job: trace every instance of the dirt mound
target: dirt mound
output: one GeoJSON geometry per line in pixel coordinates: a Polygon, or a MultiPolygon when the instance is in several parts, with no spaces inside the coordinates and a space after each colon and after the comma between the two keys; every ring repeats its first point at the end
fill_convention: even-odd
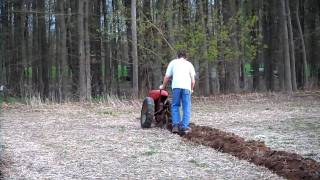
{"type": "Polygon", "coordinates": [[[198,126],[194,124],[190,124],[191,129],[192,127],[192,132],[188,134],[183,136],[185,138],[193,142],[214,148],[218,150],[248,161],[253,163],[257,165],[264,166],[281,176],[285,177],[289,179],[309,179],[320,180],[320,163],[312,159],[307,159],[297,154],[283,151],[277,151],[273,150],[265,145],[264,142],[252,140],[248,141],[245,141],[244,138],[238,136],[232,133],[228,133],[220,130],[209,127],[203,126],[198,126]]]}

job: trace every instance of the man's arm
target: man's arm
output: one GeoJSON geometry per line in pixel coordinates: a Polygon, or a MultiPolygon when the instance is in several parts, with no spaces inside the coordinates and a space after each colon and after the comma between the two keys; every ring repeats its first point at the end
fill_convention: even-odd
{"type": "Polygon", "coordinates": [[[160,89],[165,89],[168,82],[170,78],[170,76],[165,75],[163,81],[162,86],[161,84],[160,89]]]}
{"type": "Polygon", "coordinates": [[[173,64],[172,66],[172,61],[171,61],[168,66],[164,77],[162,85],[161,84],[159,88],[161,89],[165,89],[168,82],[170,78],[173,74],[172,70],[173,66],[172,68],[173,64]]]}
{"type": "Polygon", "coordinates": [[[195,83],[196,83],[195,78],[195,74],[196,76],[195,70],[192,64],[191,65],[190,77],[191,79],[191,91],[193,92],[194,91],[195,83]]]}
{"type": "Polygon", "coordinates": [[[196,83],[194,79],[191,81],[191,90],[193,93],[195,84],[196,83]]]}

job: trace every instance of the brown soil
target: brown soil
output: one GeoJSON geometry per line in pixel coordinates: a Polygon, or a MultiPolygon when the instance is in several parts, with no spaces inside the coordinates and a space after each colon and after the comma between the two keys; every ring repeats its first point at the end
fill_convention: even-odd
{"type": "Polygon", "coordinates": [[[260,166],[264,166],[279,175],[285,177],[289,179],[307,179],[320,180],[320,163],[312,159],[303,158],[303,157],[297,154],[283,151],[277,151],[273,150],[265,145],[264,142],[254,140],[246,141],[242,138],[232,133],[228,133],[220,130],[205,126],[199,126],[194,124],[190,124],[191,129],[192,127],[192,132],[188,134],[183,136],[185,138],[190,141],[195,143],[200,144],[211,147],[218,150],[248,161],[260,166]]]}

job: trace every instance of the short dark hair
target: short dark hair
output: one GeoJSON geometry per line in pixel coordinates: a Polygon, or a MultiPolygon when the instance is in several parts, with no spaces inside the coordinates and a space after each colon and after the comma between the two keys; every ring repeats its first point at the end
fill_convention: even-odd
{"type": "Polygon", "coordinates": [[[184,49],[180,49],[182,50],[179,50],[177,54],[178,58],[187,58],[187,54],[185,50],[184,49]]]}

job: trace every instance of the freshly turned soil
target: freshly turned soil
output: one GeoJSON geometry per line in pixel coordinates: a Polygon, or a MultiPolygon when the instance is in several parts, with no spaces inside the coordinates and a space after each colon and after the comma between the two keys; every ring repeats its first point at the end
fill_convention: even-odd
{"type": "Polygon", "coordinates": [[[200,144],[211,147],[218,150],[222,152],[228,153],[241,159],[246,160],[260,166],[264,166],[279,175],[285,177],[289,179],[320,179],[320,163],[312,159],[303,158],[302,156],[295,153],[291,153],[283,151],[277,151],[273,150],[265,145],[264,142],[253,140],[247,141],[243,138],[232,133],[225,132],[218,129],[213,128],[205,126],[199,126],[194,124],[190,124],[191,129],[192,127],[192,132],[182,136],[182,137],[195,143],[200,144]]]}

